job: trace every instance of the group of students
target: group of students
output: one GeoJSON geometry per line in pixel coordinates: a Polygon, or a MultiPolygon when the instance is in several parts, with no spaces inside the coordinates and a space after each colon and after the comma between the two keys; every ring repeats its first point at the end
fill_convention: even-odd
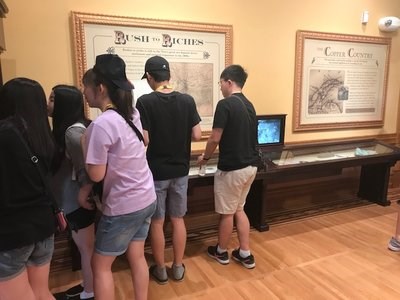
{"type": "MultiPolygon", "coordinates": [[[[201,137],[200,119],[193,97],[173,90],[170,84],[170,70],[168,61],[159,56],[148,58],[142,79],[146,79],[153,92],[140,97],[134,107],[132,82],[127,79],[124,61],[114,53],[96,56],[96,64],[83,75],[83,93],[73,86],[57,85],[52,90],[47,104],[43,89],[38,82],[25,78],[15,78],[6,83],[0,90],[0,299],[54,299],[48,288],[50,263],[54,248],[54,216],[49,194],[53,194],[65,211],[72,237],[80,251],[83,282],[65,292],[67,299],[114,299],[114,284],[111,267],[117,256],[125,253],[131,270],[135,299],[147,299],[149,275],[160,284],[167,284],[169,275],[174,281],[183,281],[186,271],[183,260],[186,243],[186,230],[184,219],[187,209],[187,194],[191,141],[198,141],[201,137]],[[165,241],[163,227],[167,215],[172,225],[173,262],[170,268],[166,267],[164,256],[165,241]],[[95,232],[96,207],[92,196],[93,184],[102,181],[103,185],[101,216],[95,232]],[[90,107],[99,108],[103,113],[92,122],[85,117],[83,95],[90,107]],[[144,244],[149,234],[155,264],[148,268],[144,253],[144,244]],[[50,177],[42,178],[39,174],[39,168],[50,177]],[[35,160],[30,156],[26,144],[35,156],[35,160]],[[52,116],[52,131],[47,117],[52,116]]],[[[218,245],[208,247],[207,254],[221,264],[229,264],[228,245],[235,221],[240,245],[230,256],[248,269],[255,268],[254,258],[250,251],[249,239],[250,225],[244,210],[246,198],[257,171],[258,154],[255,147],[257,136],[256,114],[253,104],[241,93],[248,75],[240,65],[230,65],[221,73],[219,85],[224,98],[217,103],[212,130],[203,155],[198,158],[198,165],[205,165],[219,145],[218,169],[214,177],[215,211],[220,215],[218,245]]]]}

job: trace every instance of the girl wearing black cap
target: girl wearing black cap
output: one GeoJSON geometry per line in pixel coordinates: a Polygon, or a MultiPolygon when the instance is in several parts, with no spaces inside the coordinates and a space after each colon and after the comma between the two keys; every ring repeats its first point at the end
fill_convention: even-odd
{"type": "Polygon", "coordinates": [[[133,106],[132,85],[125,76],[125,64],[121,58],[116,55],[106,54],[97,57],[95,66],[90,70],[86,72],[83,78],[84,93],[90,106],[101,109],[103,113],[89,126],[82,141],[83,147],[86,154],[86,168],[90,178],[94,181],[104,180],[102,204],[103,214],[100,220],[96,234],[95,251],[92,262],[94,274],[94,287],[96,299],[114,299],[114,284],[111,269],[112,264],[117,256],[125,253],[129,261],[133,280],[135,299],[147,299],[149,276],[147,264],[144,254],[144,244],[147,237],[151,219],[156,207],[155,201],[156,197],[152,175],[147,163],[139,113],[133,106]]]}

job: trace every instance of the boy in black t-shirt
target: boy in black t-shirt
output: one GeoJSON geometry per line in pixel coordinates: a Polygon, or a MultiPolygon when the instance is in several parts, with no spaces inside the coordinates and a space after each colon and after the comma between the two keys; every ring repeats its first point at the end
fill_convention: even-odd
{"type": "Polygon", "coordinates": [[[150,275],[160,284],[166,284],[168,280],[164,257],[165,240],[163,228],[166,213],[171,218],[174,259],[172,266],[172,275],[174,280],[179,281],[184,280],[185,268],[183,261],[183,257],[186,244],[186,228],[183,218],[187,210],[187,192],[189,165],[192,141],[201,139],[200,118],[194,100],[190,95],[179,93],[169,84],[170,76],[169,63],[163,57],[155,56],[148,59],[145,65],[145,73],[142,78],[146,78],[148,83],[154,92],[140,97],[137,102],[137,108],[140,112],[145,142],[148,146],[147,151],[147,159],[153,175],[157,198],[157,208],[152,218],[150,233],[152,251],[156,264],[150,267],[150,275]]]}
{"type": "Polygon", "coordinates": [[[208,140],[204,154],[198,158],[198,165],[204,165],[219,145],[219,154],[218,169],[214,178],[214,189],[215,209],[220,215],[218,245],[208,247],[208,255],[222,264],[229,264],[229,258],[227,248],[233,229],[235,219],[240,247],[232,251],[232,258],[240,263],[245,267],[250,269],[255,267],[254,258],[250,251],[249,239],[250,227],[249,221],[244,209],[246,198],[257,171],[258,154],[256,150],[257,132],[256,112],[251,102],[243,95],[242,90],[248,75],[240,65],[230,65],[221,73],[220,80],[221,92],[225,98],[218,102],[214,117],[212,132],[208,140]]]}

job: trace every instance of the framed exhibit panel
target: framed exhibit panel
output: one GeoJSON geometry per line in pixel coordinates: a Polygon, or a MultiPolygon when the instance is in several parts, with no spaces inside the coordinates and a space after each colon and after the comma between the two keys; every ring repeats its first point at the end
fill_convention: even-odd
{"type": "Polygon", "coordinates": [[[391,38],[326,33],[307,31],[297,31],[296,38],[296,55],[294,93],[293,131],[299,131],[333,129],[372,127],[382,127],[384,123],[384,115],[391,43],[391,38]]]}
{"type": "Polygon", "coordinates": [[[8,8],[4,1],[2,0],[0,0],[0,53],[1,53],[6,50],[5,40],[4,31],[3,18],[5,18],[7,13],[9,12],[8,8]]]}
{"type": "MultiPolygon", "coordinates": [[[[202,119],[201,123],[203,131],[211,130],[213,114],[218,100],[222,97],[219,90],[218,81],[221,71],[228,65],[232,63],[232,26],[225,25],[162,20],[92,14],[72,12],[73,36],[75,51],[77,80],[79,84],[84,72],[93,66],[97,55],[107,53],[116,54],[123,58],[126,64],[127,77],[135,85],[134,96],[135,100],[143,94],[151,92],[146,80],[141,80],[144,73],[144,66],[147,59],[152,56],[159,55],[167,59],[170,63],[171,75],[171,82],[175,90],[192,95],[196,102],[197,108],[202,119]]],[[[87,112],[92,119],[98,115],[97,110],[87,108],[87,112]]]]}

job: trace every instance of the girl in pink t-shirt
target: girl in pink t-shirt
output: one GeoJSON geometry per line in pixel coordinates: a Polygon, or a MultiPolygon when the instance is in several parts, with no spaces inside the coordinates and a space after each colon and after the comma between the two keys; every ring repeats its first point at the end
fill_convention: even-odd
{"type": "Polygon", "coordinates": [[[114,299],[114,285],[111,268],[112,264],[117,256],[126,252],[133,275],[135,299],[147,299],[149,275],[147,263],[144,256],[144,244],[148,233],[150,222],[156,206],[156,197],[152,175],[147,163],[139,114],[133,106],[132,85],[126,78],[124,61],[116,55],[104,54],[96,57],[96,63],[94,67],[86,72],[83,78],[84,94],[90,106],[101,109],[103,113],[89,126],[82,140],[82,144],[85,155],[86,169],[91,179],[96,182],[103,180],[103,194],[102,198],[103,214],[99,222],[96,234],[95,253],[92,260],[94,276],[94,289],[96,299],[114,299]]]}

